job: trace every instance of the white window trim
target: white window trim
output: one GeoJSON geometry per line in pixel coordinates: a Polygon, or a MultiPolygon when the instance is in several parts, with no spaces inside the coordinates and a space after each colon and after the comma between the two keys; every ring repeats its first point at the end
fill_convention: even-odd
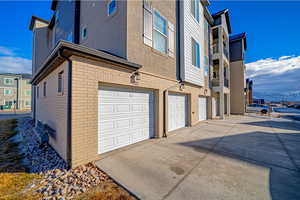
{"type": "Polygon", "coordinates": [[[107,12],[107,16],[110,17],[114,17],[112,16],[116,15],[118,9],[118,5],[117,0],[109,0],[106,6],[107,12]],[[110,15],[109,12],[109,6],[112,1],[115,1],[116,7],[115,6],[115,11],[113,11],[110,15]]]}
{"type": "Polygon", "coordinates": [[[153,9],[152,22],[152,45],[153,49],[154,49],[159,52],[163,54],[166,54],[167,56],[168,52],[169,40],[168,36],[169,32],[168,27],[168,22],[167,18],[162,15],[157,9],[153,9]],[[162,52],[154,48],[154,32],[156,31],[162,35],[166,38],[166,51],[164,52],[162,52]],[[154,21],[155,16],[155,12],[157,12],[160,16],[161,17],[166,21],[166,27],[167,25],[166,30],[166,35],[160,31],[155,28],[154,23],[155,25],[155,19],[154,21]]]}
{"type": "Polygon", "coordinates": [[[4,85],[13,85],[13,78],[4,78],[4,85]],[[7,84],[6,81],[7,80],[11,80],[12,81],[11,84],[7,84]]]}

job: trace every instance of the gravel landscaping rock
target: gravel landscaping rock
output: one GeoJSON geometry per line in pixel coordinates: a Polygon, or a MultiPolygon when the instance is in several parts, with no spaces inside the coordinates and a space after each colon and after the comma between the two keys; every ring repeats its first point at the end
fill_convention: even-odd
{"type": "Polygon", "coordinates": [[[23,118],[18,120],[18,130],[23,141],[20,146],[23,154],[25,158],[24,161],[24,165],[28,168],[29,172],[34,173],[39,173],[48,171],[54,169],[66,169],[67,165],[65,162],[50,145],[46,144],[41,147],[38,143],[37,137],[33,130],[33,120],[30,118],[23,118]]]}
{"type": "Polygon", "coordinates": [[[21,150],[24,156],[24,163],[30,173],[39,173],[42,177],[39,183],[35,183],[35,192],[41,194],[43,200],[64,200],[71,199],[78,195],[87,191],[87,190],[105,182],[112,182],[112,180],[103,172],[92,163],[80,166],[71,170],[67,170],[67,165],[65,162],[56,152],[51,146],[47,144],[40,146],[37,141],[37,138],[33,130],[33,121],[29,118],[18,119],[18,127],[19,135],[22,139],[21,150]]]}

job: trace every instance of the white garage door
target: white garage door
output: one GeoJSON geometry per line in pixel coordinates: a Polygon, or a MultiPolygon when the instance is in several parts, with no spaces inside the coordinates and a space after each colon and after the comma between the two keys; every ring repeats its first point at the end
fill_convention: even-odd
{"type": "Polygon", "coordinates": [[[198,100],[198,105],[199,121],[206,120],[207,120],[207,98],[205,97],[199,97],[198,100]]]}
{"type": "Polygon", "coordinates": [[[186,126],[187,110],[187,97],[186,95],[174,94],[169,94],[168,99],[168,131],[170,131],[181,128],[186,126]]]}
{"type": "Polygon", "coordinates": [[[98,153],[100,154],[122,147],[144,140],[154,137],[154,97],[153,92],[130,89],[114,88],[100,88],[98,95],[98,153]]]}

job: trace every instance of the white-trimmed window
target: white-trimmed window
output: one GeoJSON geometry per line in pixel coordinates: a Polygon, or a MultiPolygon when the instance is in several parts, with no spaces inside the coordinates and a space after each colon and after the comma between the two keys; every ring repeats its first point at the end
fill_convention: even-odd
{"type": "Polygon", "coordinates": [[[200,20],[200,0],[191,0],[191,12],[193,16],[196,20],[198,23],[200,20]]]}
{"type": "Polygon", "coordinates": [[[10,89],[4,89],[4,95],[12,95],[13,93],[14,92],[10,89]]]}
{"type": "Polygon", "coordinates": [[[198,68],[200,68],[200,46],[198,42],[193,38],[192,39],[192,65],[198,68]]]}
{"type": "Polygon", "coordinates": [[[39,98],[39,86],[36,87],[37,98],[39,98]]]}
{"type": "Polygon", "coordinates": [[[208,56],[204,56],[204,75],[207,76],[209,75],[209,60],[208,56]]]}
{"type": "Polygon", "coordinates": [[[31,101],[25,101],[25,107],[30,107],[31,105],[31,101]]]}
{"type": "Polygon", "coordinates": [[[117,4],[116,0],[110,0],[107,5],[107,15],[110,16],[116,13],[117,9],[117,4]]]}
{"type": "Polygon", "coordinates": [[[31,90],[26,90],[25,93],[26,96],[31,96],[31,90]]]}
{"type": "Polygon", "coordinates": [[[4,78],[4,84],[7,85],[13,85],[13,79],[11,78],[4,78]]]}
{"type": "Polygon", "coordinates": [[[83,27],[82,30],[82,34],[81,32],[82,38],[82,39],[86,39],[87,37],[88,32],[87,31],[87,27],[83,27]]]}
{"type": "Polygon", "coordinates": [[[153,30],[154,28],[153,35],[153,48],[163,53],[167,53],[168,47],[168,23],[166,19],[162,16],[160,14],[158,11],[154,11],[153,30]]]}
{"type": "Polygon", "coordinates": [[[63,94],[64,88],[64,81],[63,77],[64,71],[62,71],[58,73],[58,92],[59,94],[63,94]]]}

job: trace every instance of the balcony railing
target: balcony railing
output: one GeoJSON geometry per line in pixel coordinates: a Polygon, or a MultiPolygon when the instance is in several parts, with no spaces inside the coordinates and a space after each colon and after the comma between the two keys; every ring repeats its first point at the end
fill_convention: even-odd
{"type": "Polygon", "coordinates": [[[213,78],[211,82],[212,82],[212,86],[214,87],[218,87],[220,84],[220,80],[217,78],[213,78]]]}
{"type": "Polygon", "coordinates": [[[218,43],[214,43],[216,44],[213,44],[213,53],[215,54],[219,52],[218,43]]]}
{"type": "Polygon", "coordinates": [[[228,88],[229,86],[229,80],[228,79],[224,79],[224,86],[228,88]]]}

